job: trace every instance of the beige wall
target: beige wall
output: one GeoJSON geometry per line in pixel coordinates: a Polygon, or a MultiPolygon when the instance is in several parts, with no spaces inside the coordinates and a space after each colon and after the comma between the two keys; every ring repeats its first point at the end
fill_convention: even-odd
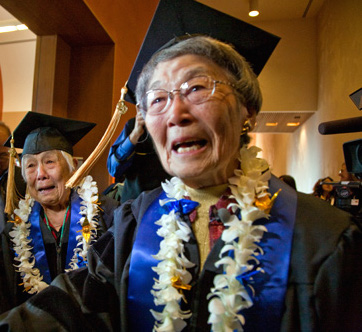
{"type": "MultiPolygon", "coordinates": [[[[317,35],[317,18],[305,19],[260,22],[255,25],[280,37],[280,41],[268,62],[260,75],[259,80],[263,95],[262,112],[275,111],[311,111],[316,112],[318,108],[318,86],[317,35]]],[[[263,151],[260,155],[268,161],[274,174],[278,175],[287,174],[292,174],[289,168],[296,156],[305,160],[304,148],[298,151],[292,150],[292,134],[251,134],[253,144],[261,147],[263,151]]]]}
{"type": "MultiPolygon", "coordinates": [[[[362,8],[362,0],[326,0],[316,20],[317,51],[316,56],[318,68],[316,74],[318,85],[314,92],[317,96],[317,112],[300,128],[294,134],[255,134],[253,142],[263,148],[265,157],[270,160],[273,171],[278,176],[286,173],[295,177],[298,189],[304,192],[311,192],[314,184],[318,178],[330,176],[339,182],[338,171],[344,159],[342,147],[343,143],[350,140],[361,138],[361,133],[329,135],[323,136],[318,133],[318,125],[322,122],[353,117],[362,116],[350,99],[348,95],[362,86],[362,22],[361,18],[362,8]]],[[[266,110],[275,110],[271,105],[276,105],[276,102],[269,98],[269,93],[275,93],[276,98],[285,96],[285,90],[289,89],[279,81],[280,77],[275,73],[279,83],[275,83],[281,91],[272,91],[270,86],[264,88],[266,110]]],[[[314,100],[314,96],[306,86],[296,96],[296,102],[302,98],[314,100]]],[[[276,30],[280,23],[269,22],[269,31],[276,30]]],[[[311,47],[305,39],[305,44],[295,45],[300,49],[311,47]]],[[[303,58],[294,64],[298,67],[303,62],[303,58]]],[[[282,57],[270,61],[277,62],[282,61],[282,57]]],[[[296,82],[302,87],[297,76],[296,82]]],[[[309,57],[304,61],[311,61],[309,57]]],[[[314,73],[310,73],[311,78],[314,73]]],[[[265,78],[261,76],[261,80],[265,78]]]]}
{"type": "Polygon", "coordinates": [[[304,19],[264,22],[260,22],[256,25],[263,29],[280,37],[281,39],[262,72],[259,76],[259,80],[263,95],[263,104],[262,111],[316,111],[318,98],[317,91],[318,84],[317,69],[317,32],[316,19],[304,19]]]}
{"type": "Polygon", "coordinates": [[[15,31],[17,32],[4,33],[0,34],[0,61],[3,89],[3,110],[2,119],[13,131],[26,112],[31,110],[32,100],[32,93],[34,73],[34,69],[36,42],[36,36],[30,31],[15,31]]]}

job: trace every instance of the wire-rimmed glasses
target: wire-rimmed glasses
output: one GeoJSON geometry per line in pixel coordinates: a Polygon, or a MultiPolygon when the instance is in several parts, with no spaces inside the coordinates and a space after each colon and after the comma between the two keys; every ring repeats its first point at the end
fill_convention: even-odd
{"type": "Polygon", "coordinates": [[[209,76],[203,75],[191,77],[188,81],[181,84],[180,88],[169,91],[162,89],[154,89],[147,91],[143,97],[142,97],[138,106],[142,111],[149,114],[156,115],[165,112],[171,104],[174,98],[176,93],[178,93],[192,104],[201,104],[207,101],[215,92],[217,84],[225,84],[235,88],[233,84],[223,81],[215,80],[209,76]]]}

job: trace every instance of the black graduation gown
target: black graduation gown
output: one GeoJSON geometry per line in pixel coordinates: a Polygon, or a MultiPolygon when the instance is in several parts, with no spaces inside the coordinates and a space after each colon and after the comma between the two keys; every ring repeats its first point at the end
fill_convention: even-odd
{"type": "MultiPolygon", "coordinates": [[[[351,220],[348,214],[312,196],[298,193],[297,204],[287,290],[285,296],[284,310],[281,318],[280,331],[362,331],[362,285],[360,278],[362,267],[360,256],[362,249],[362,232],[351,220]]],[[[14,330],[24,330],[24,325],[31,324],[34,330],[45,326],[41,322],[46,322],[49,329],[58,329],[87,331],[96,330],[131,331],[128,326],[127,297],[127,290],[131,249],[139,223],[151,202],[159,196],[161,190],[156,190],[149,193],[145,193],[132,203],[128,202],[115,211],[115,220],[120,220],[93,247],[89,256],[89,268],[75,271],[57,277],[52,285],[23,305],[0,317],[0,327],[5,329],[9,327],[14,330]],[[26,320],[22,321],[18,318],[27,316],[26,320]]],[[[194,274],[192,293],[188,298],[193,312],[192,319],[185,331],[205,331],[211,329],[207,323],[208,311],[205,297],[211,286],[216,271],[210,265],[212,259],[204,265],[210,267],[208,272],[203,271],[198,279],[194,274]]],[[[196,243],[191,239],[185,252],[189,258],[198,255],[196,243]]],[[[272,182],[283,189],[282,199],[288,199],[288,187],[274,177],[272,182]]],[[[260,312],[260,321],[264,313],[260,312]]],[[[254,331],[251,326],[247,331],[254,331]]],[[[194,263],[199,261],[196,256],[194,263]]]]}
{"type": "MultiPolygon", "coordinates": [[[[14,252],[12,248],[12,243],[9,234],[13,227],[12,223],[8,222],[0,237],[0,313],[5,312],[29,299],[32,295],[24,291],[24,287],[19,285],[23,282],[19,274],[12,264],[18,263],[14,261],[14,252]]],[[[65,226],[62,244],[60,253],[57,249],[56,241],[41,217],[40,224],[41,231],[48,263],[51,279],[52,280],[59,274],[64,272],[66,259],[70,224],[69,219],[65,226]]],[[[113,225],[113,211],[119,206],[118,202],[107,197],[101,197],[101,211],[98,219],[99,227],[98,232],[99,238],[107,229],[113,225]]],[[[73,191],[72,195],[76,195],[73,191]]]]}

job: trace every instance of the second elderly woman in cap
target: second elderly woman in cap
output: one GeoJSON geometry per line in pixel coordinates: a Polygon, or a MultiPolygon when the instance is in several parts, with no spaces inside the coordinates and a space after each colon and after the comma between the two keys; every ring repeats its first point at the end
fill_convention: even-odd
{"type": "Polygon", "coordinates": [[[1,236],[0,265],[0,290],[1,296],[0,313],[21,303],[32,295],[40,292],[47,287],[56,276],[66,271],[74,270],[87,265],[87,253],[89,248],[113,223],[113,210],[119,205],[116,201],[103,197],[98,200],[98,190],[96,182],[89,176],[84,179],[80,186],[72,190],[65,187],[66,183],[76,169],[78,162],[73,155],[73,146],[87,133],[93,128],[95,124],[46,115],[29,111],[14,132],[14,142],[16,147],[23,148],[21,164],[22,174],[27,185],[28,194],[19,204],[1,236]]]}

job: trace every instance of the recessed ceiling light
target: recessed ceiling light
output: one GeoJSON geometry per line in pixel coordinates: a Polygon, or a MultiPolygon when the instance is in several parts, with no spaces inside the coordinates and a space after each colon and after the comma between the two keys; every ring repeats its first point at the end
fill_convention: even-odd
{"type": "Polygon", "coordinates": [[[11,32],[23,30],[27,30],[28,28],[27,26],[23,24],[18,24],[20,25],[12,25],[4,26],[0,26],[0,33],[11,32]]]}
{"type": "Polygon", "coordinates": [[[251,17],[255,17],[259,15],[258,4],[258,0],[249,0],[249,16],[251,17]]]}

